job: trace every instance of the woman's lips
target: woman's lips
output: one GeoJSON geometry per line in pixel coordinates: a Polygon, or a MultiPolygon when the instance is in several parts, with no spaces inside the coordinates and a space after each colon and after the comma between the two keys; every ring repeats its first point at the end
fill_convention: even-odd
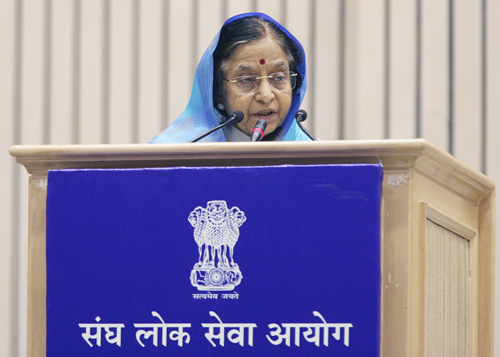
{"type": "Polygon", "coordinates": [[[269,120],[267,119],[271,119],[277,112],[273,110],[263,110],[253,114],[253,115],[259,118],[269,120]]]}

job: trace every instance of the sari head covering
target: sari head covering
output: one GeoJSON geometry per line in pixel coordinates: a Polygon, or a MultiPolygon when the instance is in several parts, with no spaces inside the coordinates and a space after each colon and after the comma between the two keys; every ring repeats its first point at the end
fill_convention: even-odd
{"type": "MultiPolygon", "coordinates": [[[[196,137],[220,124],[226,120],[214,106],[213,99],[214,65],[213,53],[217,47],[220,35],[219,31],[201,59],[196,71],[190,99],[188,105],[180,116],[167,128],[153,139],[150,143],[183,143],[191,141],[196,137]]],[[[299,41],[282,26],[270,17],[262,13],[252,12],[235,16],[227,20],[224,25],[245,17],[259,17],[274,24],[291,40],[292,52],[295,58],[297,71],[300,78],[301,86],[293,90],[291,105],[287,116],[282,125],[273,132],[265,136],[263,140],[292,141],[306,141],[310,140],[297,124],[294,117],[302,102],[307,87],[306,74],[305,53],[299,41]]],[[[227,141],[223,130],[218,130],[199,141],[214,142],[223,142],[227,141]]]]}

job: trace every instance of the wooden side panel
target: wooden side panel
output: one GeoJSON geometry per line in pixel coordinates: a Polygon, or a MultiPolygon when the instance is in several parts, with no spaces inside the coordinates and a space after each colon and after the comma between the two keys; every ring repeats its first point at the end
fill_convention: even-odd
{"type": "Polygon", "coordinates": [[[407,237],[411,237],[411,215],[412,199],[411,192],[412,187],[411,178],[412,173],[408,170],[397,171],[387,170],[384,173],[382,211],[382,248],[383,254],[382,263],[382,323],[381,356],[410,356],[410,313],[411,249],[411,242],[407,237]]]}
{"type": "Polygon", "coordinates": [[[426,239],[425,253],[426,259],[425,274],[426,280],[424,285],[425,295],[425,356],[462,356],[466,357],[471,355],[469,350],[470,340],[471,299],[470,274],[471,268],[469,258],[471,251],[469,241],[427,219],[425,241],[426,239]]]}
{"type": "Polygon", "coordinates": [[[413,198],[415,202],[426,202],[432,205],[439,210],[447,213],[457,221],[477,229],[479,217],[478,216],[478,208],[471,202],[457,195],[450,190],[442,187],[432,182],[426,177],[420,174],[414,174],[414,187],[413,198]]]}
{"type": "MultiPolygon", "coordinates": [[[[424,212],[417,216],[418,212],[414,212],[414,217],[424,223],[427,217],[457,235],[469,240],[470,250],[468,256],[471,285],[467,304],[470,308],[467,323],[468,353],[472,356],[492,355],[487,353],[483,353],[493,341],[492,331],[481,333],[481,326],[477,321],[484,321],[485,316],[481,316],[482,311],[491,309],[491,291],[493,287],[492,272],[481,272],[483,261],[492,270],[491,261],[493,254],[491,233],[486,232],[492,227],[482,221],[492,214],[490,207],[483,210],[473,203],[455,194],[448,188],[443,187],[431,181],[426,177],[419,174],[414,174],[414,185],[413,198],[416,205],[421,202],[425,207],[419,209],[424,212]],[[489,246],[489,252],[480,249],[481,245],[489,246]],[[431,215],[428,207],[432,207],[433,212],[440,213],[431,215]],[[435,220],[438,215],[447,219],[435,220]]],[[[412,265],[414,281],[412,320],[412,351],[421,351],[422,355],[462,355],[463,351],[458,353],[456,349],[463,345],[450,340],[444,345],[438,340],[433,340],[428,334],[436,335],[434,323],[428,323],[430,318],[437,318],[436,323],[449,319],[452,324],[448,338],[458,338],[459,333],[466,333],[455,328],[459,322],[452,320],[458,316],[452,305],[440,314],[440,308],[436,308],[433,292],[425,291],[425,299],[421,289],[422,283],[428,288],[436,289],[434,285],[426,279],[442,276],[439,274],[430,276],[427,265],[423,268],[422,259],[428,264],[444,264],[449,267],[453,262],[438,256],[428,256],[427,249],[431,249],[428,244],[428,232],[419,230],[415,225],[415,234],[425,233],[420,238],[416,235],[411,239],[419,239],[419,243],[413,244],[413,260],[412,265]],[[426,343],[424,354],[421,335],[424,334],[426,343]],[[425,333],[421,329],[425,324],[425,333]],[[421,272],[415,271],[420,266],[421,272]],[[425,280],[421,277],[425,273],[425,280]]],[[[454,290],[451,286],[450,290],[443,290],[442,294],[448,294],[454,290]]],[[[449,300],[454,296],[446,295],[444,299],[449,300]]],[[[466,304],[463,300],[457,304],[466,304]]]]}
{"type": "MultiPolygon", "coordinates": [[[[478,356],[493,356],[500,347],[497,339],[495,344],[494,332],[495,312],[494,306],[495,304],[495,203],[495,192],[491,192],[491,194],[483,198],[479,207],[479,235],[478,248],[480,259],[478,262],[478,282],[479,286],[478,303],[478,318],[480,322],[478,330],[478,356]]],[[[498,282],[496,287],[498,290],[498,282]]]]}
{"type": "Polygon", "coordinates": [[[29,221],[29,245],[28,252],[29,258],[28,275],[29,279],[28,302],[28,309],[29,313],[28,320],[28,356],[45,356],[46,336],[46,244],[45,236],[46,232],[46,225],[45,221],[46,213],[47,181],[47,177],[37,176],[31,176],[29,186],[30,190],[29,221]]]}
{"type": "Polygon", "coordinates": [[[411,259],[411,277],[412,281],[410,295],[411,293],[410,316],[411,329],[410,338],[410,349],[412,352],[412,356],[424,356],[426,332],[425,327],[425,315],[426,311],[425,306],[426,301],[425,298],[426,291],[424,288],[426,280],[426,238],[427,203],[420,201],[414,201],[412,205],[412,216],[411,259]]]}

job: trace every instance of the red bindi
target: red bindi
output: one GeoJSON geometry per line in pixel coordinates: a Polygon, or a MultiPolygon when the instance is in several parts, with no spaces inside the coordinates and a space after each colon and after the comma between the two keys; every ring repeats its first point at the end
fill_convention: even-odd
{"type": "Polygon", "coordinates": [[[266,64],[265,63],[265,60],[263,59],[262,59],[258,62],[262,65],[266,64]]]}

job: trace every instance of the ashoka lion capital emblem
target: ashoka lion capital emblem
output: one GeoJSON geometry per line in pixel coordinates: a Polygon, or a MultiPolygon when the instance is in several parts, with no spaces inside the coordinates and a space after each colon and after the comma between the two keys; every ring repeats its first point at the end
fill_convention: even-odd
{"type": "Polygon", "coordinates": [[[242,275],[237,264],[233,261],[234,247],[239,237],[239,228],[246,220],[244,213],[237,207],[233,207],[228,210],[226,201],[218,200],[220,201],[209,201],[206,208],[198,207],[191,212],[188,220],[194,228],[194,239],[198,246],[199,254],[199,261],[195,264],[190,277],[192,285],[199,290],[233,290],[235,286],[239,285],[242,279],[242,275]]]}

